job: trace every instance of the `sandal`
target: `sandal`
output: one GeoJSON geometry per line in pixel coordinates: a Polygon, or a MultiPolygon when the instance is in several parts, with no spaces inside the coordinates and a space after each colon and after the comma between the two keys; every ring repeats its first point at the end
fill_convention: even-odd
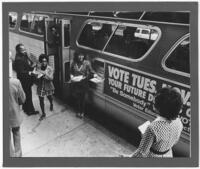
{"type": "Polygon", "coordinates": [[[39,119],[39,121],[41,121],[47,116],[44,114],[43,113],[39,119]]]}
{"type": "Polygon", "coordinates": [[[53,104],[51,104],[50,107],[50,111],[53,111],[53,104]]]}

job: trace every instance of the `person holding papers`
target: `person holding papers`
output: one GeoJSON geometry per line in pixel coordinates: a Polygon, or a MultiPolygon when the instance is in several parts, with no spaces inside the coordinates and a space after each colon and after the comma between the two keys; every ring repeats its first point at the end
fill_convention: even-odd
{"type": "Polygon", "coordinates": [[[142,136],[142,139],[138,148],[131,156],[132,157],[173,157],[172,151],[172,147],[177,143],[180,137],[181,133],[183,129],[183,125],[178,115],[180,112],[182,107],[183,101],[181,96],[179,92],[178,93],[175,89],[169,88],[163,88],[159,90],[155,96],[154,103],[154,108],[155,110],[159,115],[154,121],[149,124],[145,123],[145,125],[148,124],[144,133],[142,136]]]}
{"type": "Polygon", "coordinates": [[[13,63],[13,68],[17,75],[17,78],[20,80],[21,84],[26,96],[26,100],[23,104],[22,106],[24,113],[25,113],[29,116],[31,115],[35,115],[39,113],[39,111],[36,111],[33,104],[32,97],[32,93],[33,79],[32,72],[35,66],[35,63],[30,59],[30,55],[23,44],[19,43],[20,44],[17,44],[15,48],[16,50],[16,54],[15,59],[13,63]]]}
{"type": "Polygon", "coordinates": [[[78,104],[78,108],[77,117],[83,118],[84,117],[85,107],[85,97],[88,87],[88,80],[93,77],[97,77],[99,75],[95,74],[95,73],[91,66],[91,63],[87,60],[85,59],[85,55],[81,53],[75,52],[73,61],[71,65],[71,81],[73,82],[72,85],[73,92],[77,98],[78,104]]]}
{"type": "Polygon", "coordinates": [[[41,54],[39,57],[39,62],[41,63],[40,67],[36,67],[38,68],[32,73],[35,73],[37,76],[38,80],[37,93],[39,97],[40,105],[42,112],[42,114],[39,120],[43,120],[46,116],[45,110],[44,99],[44,98],[46,95],[50,103],[50,111],[54,110],[53,109],[53,99],[52,95],[54,94],[54,86],[52,80],[53,82],[53,74],[54,72],[52,68],[47,64],[48,62],[48,58],[45,54],[41,54]]]}

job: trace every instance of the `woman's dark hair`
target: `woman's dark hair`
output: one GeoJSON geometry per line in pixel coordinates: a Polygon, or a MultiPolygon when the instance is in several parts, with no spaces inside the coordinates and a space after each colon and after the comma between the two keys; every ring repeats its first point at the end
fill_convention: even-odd
{"type": "Polygon", "coordinates": [[[23,43],[18,43],[20,44],[17,44],[15,48],[17,53],[18,52],[19,52],[20,47],[25,45],[21,44],[23,43]]]}
{"type": "Polygon", "coordinates": [[[74,54],[74,60],[73,58],[74,62],[78,63],[76,62],[78,62],[78,57],[80,54],[84,55],[84,61],[85,59],[85,55],[86,54],[75,51],[74,54]]]}
{"type": "Polygon", "coordinates": [[[180,111],[182,107],[183,103],[183,101],[180,93],[176,90],[172,88],[167,88],[167,87],[159,90],[155,96],[155,103],[154,105],[155,107],[159,112],[162,117],[164,117],[169,120],[172,120],[177,118],[180,111]]]}
{"type": "Polygon", "coordinates": [[[46,54],[41,54],[39,57],[39,62],[41,63],[43,59],[46,59],[48,63],[48,58],[46,54]]]}

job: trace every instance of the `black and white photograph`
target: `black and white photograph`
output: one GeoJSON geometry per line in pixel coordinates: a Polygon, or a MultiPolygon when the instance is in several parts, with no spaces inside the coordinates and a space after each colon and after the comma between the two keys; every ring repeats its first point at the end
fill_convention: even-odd
{"type": "Polygon", "coordinates": [[[3,115],[4,125],[4,159],[4,166],[23,166],[23,159],[26,166],[124,166],[198,166],[198,137],[198,89],[197,85],[198,73],[197,23],[198,7],[198,2],[172,3],[144,3],[102,2],[50,3],[46,2],[40,3],[3,3],[3,35],[6,40],[3,44],[3,64],[7,63],[7,75],[7,81],[3,91],[6,96],[3,115]],[[76,162],[69,164],[63,164],[64,160],[72,158],[76,162]],[[109,164],[109,159],[117,161],[115,163],[109,164]],[[102,157],[106,162],[101,165],[102,157]],[[93,160],[98,163],[90,164],[93,160]],[[42,159],[47,159],[47,164],[42,159]],[[32,159],[37,164],[32,164],[32,159]],[[59,163],[53,163],[54,159],[59,163]],[[62,159],[62,165],[58,162],[62,159]],[[160,159],[164,163],[159,164],[160,159]],[[181,161],[176,163],[176,159],[181,161]]]}

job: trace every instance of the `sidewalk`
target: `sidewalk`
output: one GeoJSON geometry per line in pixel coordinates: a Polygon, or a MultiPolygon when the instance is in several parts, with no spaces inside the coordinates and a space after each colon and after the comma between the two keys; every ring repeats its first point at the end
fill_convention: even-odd
{"type": "MultiPolygon", "coordinates": [[[[47,116],[43,121],[39,121],[39,115],[28,116],[24,114],[24,120],[21,127],[21,138],[23,157],[117,157],[123,154],[131,154],[136,148],[128,143],[124,140],[118,137],[107,130],[102,126],[87,118],[81,119],[77,118],[74,113],[72,108],[64,104],[60,101],[54,98],[54,111],[51,112],[49,109],[49,102],[45,97],[45,108],[47,116]]],[[[35,107],[35,109],[41,111],[39,105],[39,101],[36,95],[35,89],[33,89],[33,100],[35,107]]]]}

